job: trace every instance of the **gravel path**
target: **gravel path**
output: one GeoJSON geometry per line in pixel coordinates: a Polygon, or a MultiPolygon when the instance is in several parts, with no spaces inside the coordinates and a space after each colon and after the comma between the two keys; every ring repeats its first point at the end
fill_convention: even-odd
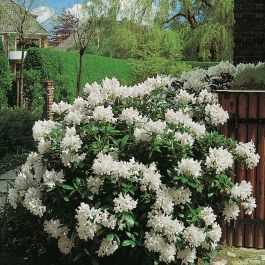
{"type": "Polygon", "coordinates": [[[228,247],[223,247],[221,252],[215,260],[217,261],[221,260],[225,260],[227,261],[227,265],[265,265],[265,249],[244,248],[228,247]]]}

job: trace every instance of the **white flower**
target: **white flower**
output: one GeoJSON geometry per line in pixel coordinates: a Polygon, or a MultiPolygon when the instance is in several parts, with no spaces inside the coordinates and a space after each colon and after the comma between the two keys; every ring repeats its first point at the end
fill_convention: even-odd
{"type": "Polygon", "coordinates": [[[236,146],[235,151],[236,156],[240,159],[244,159],[248,168],[250,169],[257,166],[258,163],[260,158],[259,154],[256,153],[256,149],[254,144],[252,140],[251,141],[247,143],[243,143],[241,142],[236,146]]]}
{"type": "Polygon", "coordinates": [[[40,154],[44,154],[49,152],[50,151],[51,143],[49,141],[45,141],[43,138],[39,140],[38,147],[38,151],[40,154]]]}
{"type": "Polygon", "coordinates": [[[93,193],[93,194],[97,194],[98,196],[99,192],[99,191],[102,186],[104,182],[101,178],[95,177],[89,177],[87,180],[87,189],[93,193]]]}
{"type": "Polygon", "coordinates": [[[57,185],[61,184],[65,181],[63,171],[57,172],[53,170],[51,171],[46,170],[43,176],[43,178],[44,184],[50,188],[52,188],[56,186],[57,185]]]}
{"type": "Polygon", "coordinates": [[[219,224],[215,222],[214,224],[213,222],[212,228],[211,230],[207,232],[207,237],[208,237],[214,242],[212,243],[216,243],[220,241],[222,234],[222,230],[219,224]]]}
{"type": "Polygon", "coordinates": [[[156,202],[155,200],[154,208],[158,210],[162,210],[165,214],[169,215],[173,212],[174,206],[173,199],[171,194],[171,190],[170,190],[165,187],[162,187],[164,188],[158,190],[156,193],[156,202]]]}
{"type": "Polygon", "coordinates": [[[255,209],[257,205],[256,206],[256,202],[255,198],[251,197],[248,198],[242,203],[243,207],[245,210],[245,214],[249,215],[252,214],[255,209]]]}
{"type": "Polygon", "coordinates": [[[196,227],[192,224],[188,227],[184,229],[183,234],[184,239],[188,242],[191,247],[198,247],[205,241],[206,237],[206,233],[202,230],[201,229],[196,227]]]}
{"type": "Polygon", "coordinates": [[[67,126],[66,131],[64,138],[62,139],[61,146],[62,150],[66,150],[67,149],[77,152],[81,147],[83,142],[82,141],[78,135],[77,136],[75,127],[68,127],[67,126]]]}
{"type": "Polygon", "coordinates": [[[177,94],[176,97],[176,101],[179,101],[184,104],[193,103],[195,100],[194,94],[190,94],[186,91],[182,89],[180,89],[177,94]]]}
{"type": "Polygon", "coordinates": [[[82,239],[86,241],[89,239],[93,239],[95,235],[101,227],[106,227],[112,229],[116,226],[117,221],[114,215],[110,215],[107,211],[102,211],[93,207],[92,208],[87,204],[82,202],[78,208],[77,211],[76,218],[78,221],[77,226],[77,230],[78,236],[82,239]]]}
{"type": "Polygon", "coordinates": [[[191,196],[192,194],[189,188],[184,188],[183,186],[177,189],[175,188],[170,191],[173,202],[176,205],[189,203],[191,200],[191,196]]]}
{"type": "Polygon", "coordinates": [[[210,226],[211,225],[215,222],[216,218],[216,215],[214,213],[212,208],[210,207],[205,207],[200,213],[200,218],[202,218],[205,223],[206,226],[210,226]]]}
{"type": "Polygon", "coordinates": [[[156,191],[157,190],[158,190],[162,182],[161,181],[161,175],[157,172],[156,171],[157,169],[154,163],[147,168],[146,166],[143,170],[143,178],[140,178],[139,182],[140,182],[142,191],[143,190],[147,190],[147,189],[156,191]]]}
{"type": "Polygon", "coordinates": [[[19,199],[19,196],[17,190],[13,189],[15,188],[10,188],[12,189],[9,189],[8,194],[8,200],[11,206],[15,209],[17,208],[17,204],[19,199]]]}
{"type": "Polygon", "coordinates": [[[24,207],[28,209],[33,215],[37,215],[41,218],[46,210],[46,208],[47,207],[43,206],[41,199],[40,200],[41,195],[40,191],[38,189],[31,187],[26,192],[25,197],[23,203],[24,207]]]}
{"type": "Polygon", "coordinates": [[[50,235],[52,237],[56,239],[61,236],[65,233],[68,233],[68,229],[67,227],[62,225],[58,219],[52,219],[48,221],[46,220],[44,223],[44,231],[50,235]]]}
{"type": "Polygon", "coordinates": [[[196,98],[198,103],[200,104],[205,103],[217,104],[218,102],[218,97],[216,93],[215,94],[210,92],[206,89],[203,89],[199,94],[197,98],[196,98]]]}
{"type": "Polygon", "coordinates": [[[179,162],[178,163],[178,171],[177,169],[178,174],[188,177],[190,177],[194,178],[194,179],[199,177],[201,173],[201,168],[200,163],[202,162],[199,162],[191,158],[192,159],[183,159],[179,162]]]}
{"type": "Polygon", "coordinates": [[[136,110],[131,107],[130,108],[126,108],[122,110],[122,112],[119,117],[119,120],[124,121],[128,124],[133,124],[139,121],[140,121],[141,117],[138,111],[139,110],[136,110]]]}
{"type": "Polygon", "coordinates": [[[110,241],[109,241],[105,238],[104,238],[101,243],[100,246],[99,250],[97,251],[97,255],[100,257],[112,255],[119,247],[119,246],[118,242],[114,240],[110,241]]]}
{"type": "Polygon", "coordinates": [[[69,111],[69,110],[71,106],[71,105],[65,102],[61,101],[58,104],[54,102],[52,106],[51,111],[54,113],[58,113],[56,114],[61,115],[68,111],[69,111]]]}
{"type": "Polygon", "coordinates": [[[172,216],[163,214],[164,213],[154,211],[148,214],[148,221],[147,226],[152,228],[156,233],[158,232],[162,234],[167,237],[167,238],[171,243],[175,242],[176,238],[184,229],[185,228],[182,222],[181,222],[176,219],[172,219],[174,218],[172,216]]]}
{"type": "Polygon", "coordinates": [[[236,67],[232,64],[229,62],[227,62],[221,61],[218,65],[209,67],[208,70],[208,75],[211,76],[220,76],[224,74],[228,74],[232,76],[235,76],[236,71],[236,67]]]}
{"type": "Polygon", "coordinates": [[[33,130],[33,137],[35,141],[39,141],[41,139],[47,134],[51,132],[58,124],[57,123],[50,120],[46,121],[46,120],[42,121],[39,121],[35,122],[35,123],[32,130],[33,130]]]}
{"type": "Polygon", "coordinates": [[[227,169],[232,167],[233,165],[233,157],[231,153],[226,149],[222,148],[224,147],[221,147],[217,148],[210,148],[209,150],[209,154],[206,158],[206,160],[205,164],[207,167],[208,168],[215,169],[217,174],[218,174],[227,169]]]}
{"type": "Polygon", "coordinates": [[[74,246],[74,242],[66,235],[63,235],[59,238],[58,243],[58,247],[61,252],[66,255],[69,254],[74,246]]]}
{"type": "Polygon", "coordinates": [[[246,182],[244,179],[240,184],[238,183],[235,184],[230,191],[230,197],[233,198],[239,198],[243,200],[247,199],[251,194],[252,192],[252,186],[250,182],[246,182]]]}
{"type": "Polygon", "coordinates": [[[181,146],[185,147],[183,146],[189,146],[191,147],[193,145],[194,141],[193,136],[188,133],[184,133],[176,132],[174,136],[174,140],[177,141],[179,141],[181,145],[181,146]]]}
{"type": "Polygon", "coordinates": [[[80,125],[81,122],[83,118],[83,114],[79,111],[81,110],[71,110],[65,117],[64,119],[67,123],[76,125],[80,125]]]}
{"type": "Polygon", "coordinates": [[[104,106],[97,106],[94,110],[93,115],[93,119],[94,117],[95,121],[104,121],[112,123],[115,123],[117,119],[114,118],[114,115],[112,111],[112,107],[110,106],[109,105],[106,109],[104,106]]]}
{"type": "Polygon", "coordinates": [[[190,264],[194,263],[195,259],[197,258],[196,253],[196,249],[192,249],[188,247],[184,248],[186,249],[180,250],[177,252],[177,258],[182,260],[182,264],[190,264]]]}
{"type": "Polygon", "coordinates": [[[118,197],[113,200],[114,204],[114,211],[117,213],[127,212],[132,210],[136,208],[137,204],[137,200],[135,200],[129,195],[128,194],[124,195],[121,192],[118,197]]]}
{"type": "Polygon", "coordinates": [[[232,203],[226,204],[225,205],[225,206],[223,213],[224,217],[225,215],[225,220],[229,222],[230,222],[231,218],[232,219],[236,220],[239,214],[240,210],[238,205],[236,204],[238,203],[233,202],[232,203]]]}
{"type": "Polygon", "coordinates": [[[229,118],[228,112],[223,109],[219,104],[207,104],[207,106],[205,108],[205,113],[209,119],[210,123],[216,126],[219,125],[223,125],[229,118]]]}

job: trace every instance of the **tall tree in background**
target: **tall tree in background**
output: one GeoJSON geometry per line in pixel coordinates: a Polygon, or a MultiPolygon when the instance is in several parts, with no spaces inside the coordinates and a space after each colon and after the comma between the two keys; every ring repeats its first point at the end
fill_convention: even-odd
{"type": "Polygon", "coordinates": [[[3,0],[1,4],[2,11],[4,10],[2,19],[4,19],[8,24],[12,26],[13,30],[15,31],[20,42],[21,50],[20,69],[19,74],[19,78],[17,92],[17,105],[21,107],[24,105],[24,94],[23,90],[24,84],[23,78],[24,79],[23,71],[24,71],[25,47],[31,40],[28,36],[35,33],[38,29],[36,28],[38,24],[36,24],[35,17],[32,15],[37,7],[39,7],[40,1],[38,0],[3,0]]]}
{"type": "Polygon", "coordinates": [[[63,8],[63,12],[57,17],[53,27],[52,34],[52,38],[51,36],[50,43],[51,45],[56,46],[61,43],[68,38],[73,35],[77,26],[78,22],[78,20],[76,16],[67,10],[63,8]]]}
{"type": "Polygon", "coordinates": [[[177,0],[154,0],[152,4],[156,4],[157,11],[154,21],[161,25],[163,27],[179,30],[183,33],[184,41],[186,44],[185,55],[191,59],[198,59],[198,57],[204,60],[209,60],[232,59],[233,34],[233,26],[234,22],[233,13],[234,0],[177,0]]]}
{"type": "Polygon", "coordinates": [[[106,13],[108,7],[105,0],[88,0],[78,9],[75,15],[77,22],[74,31],[74,37],[75,45],[79,52],[79,69],[77,77],[77,96],[81,95],[80,94],[81,83],[83,68],[83,57],[85,53],[86,48],[91,42],[96,31],[99,27],[101,23],[102,19],[106,13]]]}

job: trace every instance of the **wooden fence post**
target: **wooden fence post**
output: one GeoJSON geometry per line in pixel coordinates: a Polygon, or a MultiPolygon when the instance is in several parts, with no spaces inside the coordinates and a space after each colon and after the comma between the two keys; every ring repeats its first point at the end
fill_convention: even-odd
{"type": "Polygon", "coordinates": [[[52,119],[53,117],[51,110],[51,107],[54,101],[54,86],[55,82],[52,80],[43,80],[45,81],[41,81],[42,87],[42,91],[44,98],[45,102],[44,107],[44,114],[43,112],[44,119],[49,120],[47,119],[52,119]]]}

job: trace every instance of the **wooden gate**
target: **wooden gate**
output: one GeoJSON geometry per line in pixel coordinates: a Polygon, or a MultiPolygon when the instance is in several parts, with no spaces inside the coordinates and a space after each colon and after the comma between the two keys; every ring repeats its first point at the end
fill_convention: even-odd
{"type": "Polygon", "coordinates": [[[260,161],[258,165],[255,169],[249,170],[235,166],[236,176],[233,177],[233,181],[241,182],[243,179],[251,182],[253,186],[253,196],[256,197],[257,207],[255,213],[250,216],[246,215],[241,211],[239,219],[234,228],[224,225],[223,230],[223,235],[228,245],[261,248],[265,248],[264,236],[265,228],[265,202],[264,198],[265,184],[265,91],[255,90],[243,90],[219,90],[218,93],[220,103],[225,110],[229,112],[231,118],[228,123],[221,128],[221,133],[238,141],[245,142],[252,140],[254,143],[260,156],[260,161]]]}

